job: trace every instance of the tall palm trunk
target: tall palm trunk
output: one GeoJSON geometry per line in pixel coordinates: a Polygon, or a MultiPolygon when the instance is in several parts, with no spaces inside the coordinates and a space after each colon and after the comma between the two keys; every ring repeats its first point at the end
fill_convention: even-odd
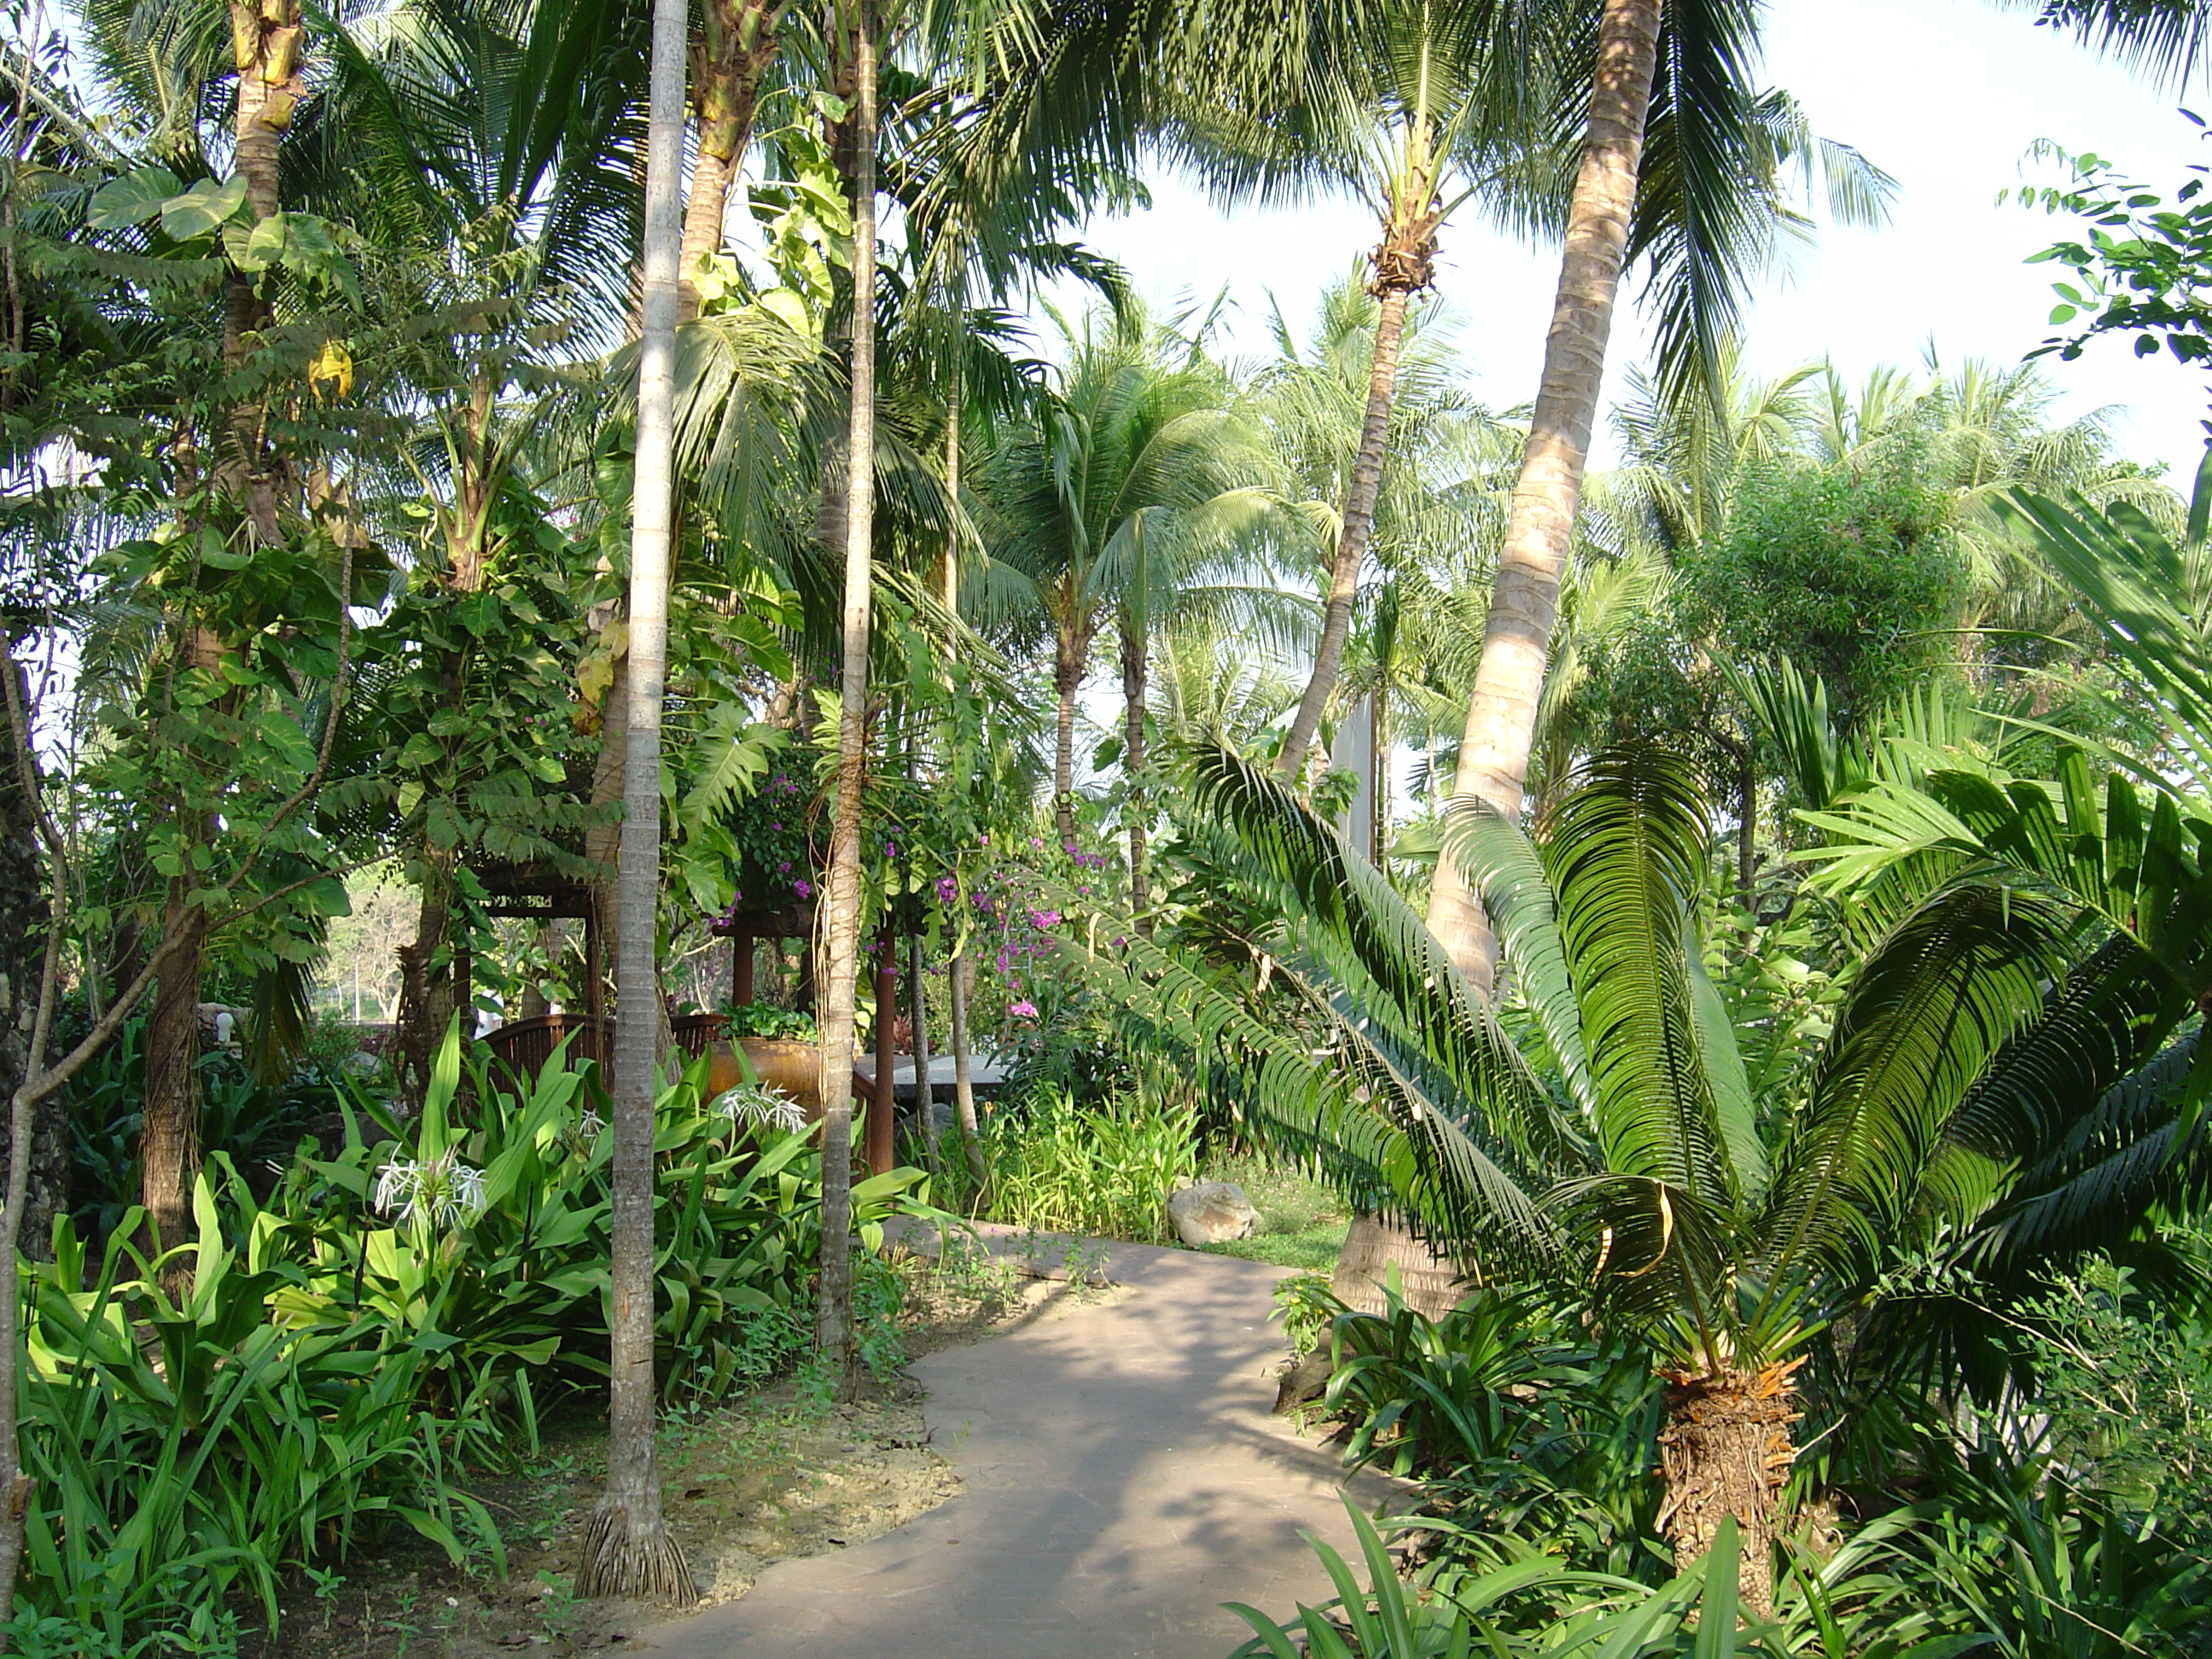
{"type": "Polygon", "coordinates": [[[204,913],[173,896],[164,921],[163,938],[176,938],[179,945],[160,962],[147,1031],[145,1058],[145,1106],[141,1134],[142,1199],[160,1249],[171,1249],[192,1237],[192,1193],[202,1156],[196,1086],[198,1041],[198,1015],[204,913]]]}
{"type": "MultiPolygon", "coordinates": [[[[300,70],[305,42],[299,0],[231,0],[228,8],[237,75],[234,130],[234,164],[253,218],[264,221],[280,210],[279,147],[306,87],[300,70]]],[[[262,406],[249,398],[233,408],[230,422],[233,452],[218,469],[230,476],[257,538],[265,545],[281,540],[277,507],[281,468],[267,444],[262,406]]],[[[235,374],[245,364],[249,336],[266,327],[270,314],[252,275],[233,267],[226,277],[224,340],[225,371],[235,374]]]]}
{"type": "MultiPolygon", "coordinates": [[[[1662,0],[1603,0],[1589,128],[1570,206],[1564,256],[1541,380],[1510,513],[1460,755],[1454,799],[1482,801],[1509,817],[1518,817],[1564,565],[1569,550],[1600,393],[1620,271],[1638,186],[1644,125],[1656,70],[1662,0]]],[[[1428,910],[1428,924],[1463,971],[1486,991],[1495,979],[1496,943],[1486,917],[1453,860],[1439,860],[1428,910]]]]}
{"type": "Polygon", "coordinates": [[[854,244],[846,492],[842,662],[836,783],[823,926],[826,971],[823,1012],[823,1220],[817,1300],[817,1345],[841,1394],[849,1390],[852,1353],[850,1201],[852,1078],[860,925],[860,825],[866,768],[866,724],[872,593],[875,369],[877,79],[874,10],[870,0],[858,0],[854,45],[857,132],[853,157],[854,244]]]}
{"type": "Polygon", "coordinates": [[[659,757],[673,501],[674,341],[681,235],[678,194],[683,141],[686,0],[655,0],[652,48],[642,270],[641,324],[629,586],[629,696],[617,940],[617,1032],[611,1091],[612,1118],[610,1431],[607,1486],[587,1528],[576,1581],[579,1593],[690,1603],[697,1598],[690,1573],[665,1522],[656,1455],[657,1397],[654,1373],[654,1105],[658,1083],[657,1020],[644,1017],[659,1003],[655,946],[659,866],[659,757]]]}
{"type": "Polygon", "coordinates": [[[1076,843],[1076,826],[1073,808],[1073,775],[1077,696],[1084,674],[1087,643],[1063,637],[1056,653],[1054,679],[1055,696],[1055,738],[1054,774],[1054,808],[1056,829],[1063,850],[1076,843]]]}
{"type": "Polygon", "coordinates": [[[752,0],[703,0],[701,36],[694,49],[692,94],[699,137],[686,204],[680,263],[679,323],[695,320],[701,308],[701,296],[696,280],[702,261],[720,249],[727,204],[750,137],[763,81],[779,49],[778,30],[784,8],[752,0]]]}
{"type": "MultiPolygon", "coordinates": [[[[980,1141],[969,1049],[966,1008],[967,954],[962,948],[948,960],[948,1040],[954,1068],[954,1121],[972,1182],[980,1194],[988,1174],[980,1141]]],[[[962,466],[961,439],[963,379],[956,346],[952,382],[948,399],[945,462],[946,489],[952,516],[946,536],[942,571],[943,598],[948,620],[948,659],[957,652],[960,594],[959,538],[962,466]]],[[[965,924],[967,899],[964,889],[956,884],[956,902],[962,908],[957,926],[965,924]]]]}
{"type": "Polygon", "coordinates": [[[1121,622],[1121,659],[1125,719],[1123,764],[1125,780],[1124,806],[1130,868],[1130,902],[1134,927],[1141,937],[1151,938],[1152,933],[1146,865],[1146,803],[1141,772],[1146,761],[1145,714],[1147,695],[1147,644],[1140,617],[1125,614],[1121,622]]]}
{"type": "Polygon", "coordinates": [[[1285,781],[1297,780],[1341,669],[1358,581],[1372,532],[1410,295],[1431,284],[1439,216],[1436,201],[1435,171],[1425,144],[1412,141],[1401,179],[1393,191],[1382,239],[1372,254],[1374,274],[1369,287],[1379,305],[1369,386],[1359,442],[1346,491],[1314,667],[1278,758],[1278,771],[1285,781]]]}

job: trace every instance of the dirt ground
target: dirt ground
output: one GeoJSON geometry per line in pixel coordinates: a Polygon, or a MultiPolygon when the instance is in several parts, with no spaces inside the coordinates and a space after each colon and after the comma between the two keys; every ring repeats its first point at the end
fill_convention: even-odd
{"type": "MultiPolygon", "coordinates": [[[[773,1561],[836,1550],[876,1537],[944,1503],[959,1491],[959,1477],[928,1444],[919,1387],[896,1370],[879,1382],[866,1376],[857,1401],[832,1404],[802,1373],[714,1408],[675,1418],[664,1426],[660,1452],[666,1511],[706,1606],[740,1596],[773,1561]]],[[[247,1641],[249,1659],[481,1659],[501,1654],[560,1656],[622,1649],[629,1633],[667,1615],[665,1608],[577,1599],[569,1592],[580,1540],[604,1478],[604,1431],[581,1422],[548,1432],[541,1455],[519,1472],[469,1483],[498,1522],[508,1559],[504,1578],[483,1559],[458,1569],[432,1547],[394,1536],[384,1551],[295,1586],[275,1633],[247,1641]]],[[[1071,1300],[1114,1297],[1117,1291],[972,1270],[942,1274],[921,1263],[906,1264],[899,1343],[908,1358],[1039,1318],[1071,1300]]]]}

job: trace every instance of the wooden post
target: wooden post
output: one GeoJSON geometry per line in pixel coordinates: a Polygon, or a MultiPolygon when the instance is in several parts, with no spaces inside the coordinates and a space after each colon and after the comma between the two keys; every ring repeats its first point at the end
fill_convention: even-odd
{"type": "Polygon", "coordinates": [[[897,964],[893,938],[887,928],[879,933],[876,944],[875,1004],[875,1091],[866,1127],[865,1158],[873,1173],[883,1174],[896,1166],[894,1025],[897,1014],[897,964]]]}
{"type": "Polygon", "coordinates": [[[755,938],[750,933],[740,933],[732,935],[732,1000],[734,1006],[750,1006],[755,1000],[755,938]]]}

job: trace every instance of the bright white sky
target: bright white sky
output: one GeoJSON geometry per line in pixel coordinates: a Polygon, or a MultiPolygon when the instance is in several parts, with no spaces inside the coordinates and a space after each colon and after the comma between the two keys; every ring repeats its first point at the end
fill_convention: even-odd
{"type": "MultiPolygon", "coordinates": [[[[1796,94],[1821,135],[1856,144],[1899,182],[1890,224],[1875,231],[1825,228],[1790,273],[1770,282],[1752,317],[1747,346],[1753,370],[1765,374],[1827,356],[1854,379],[1880,363],[1917,365],[1931,342],[1947,365],[1973,355],[2012,363],[2047,337],[2053,268],[2021,263],[2073,223],[1995,198],[2020,182],[2059,183],[2059,170],[2027,157],[2038,139],[2101,155],[2140,181],[2169,192],[2212,149],[2175,110],[2183,100],[1984,0],[1770,0],[1765,82],[1796,94]]],[[[1196,191],[1172,179],[1156,181],[1152,210],[1088,226],[1084,240],[1127,265],[1148,298],[1161,303],[1228,288],[1234,309],[1226,329],[1233,352],[1264,354],[1270,292],[1301,332],[1320,291],[1376,240],[1371,220],[1356,203],[1327,199],[1294,211],[1220,213],[1196,191]]],[[[1468,224],[1447,228],[1437,287],[1462,320],[1461,343],[1477,394],[1497,407],[1527,403],[1535,392],[1558,258],[1468,224]]],[[[2166,464],[2185,490],[2203,446],[2203,380],[2166,358],[2138,362],[2123,341],[2103,341],[2075,363],[2050,362],[2069,417],[2110,404],[2132,410],[2117,434],[2124,453],[2166,464]]],[[[1643,355],[1642,319],[1628,313],[1615,337],[1614,366],[1643,355]]],[[[2212,117],[2212,99],[2192,85],[2192,106],[2212,117]]]]}

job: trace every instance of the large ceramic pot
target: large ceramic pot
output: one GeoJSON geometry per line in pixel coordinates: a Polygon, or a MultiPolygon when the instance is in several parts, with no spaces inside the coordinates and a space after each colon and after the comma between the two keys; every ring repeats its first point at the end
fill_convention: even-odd
{"type": "MultiPolygon", "coordinates": [[[[747,1063],[763,1085],[788,1097],[800,1104],[809,1121],[817,1121],[821,1113],[820,1084],[821,1048],[817,1042],[745,1037],[739,1043],[747,1063]]],[[[729,1054],[727,1045],[717,1043],[714,1049],[713,1066],[719,1066],[727,1055],[731,1079],[726,1085],[713,1081],[718,1073],[710,1067],[710,1086],[717,1091],[741,1082],[734,1055],[729,1054]]]]}

